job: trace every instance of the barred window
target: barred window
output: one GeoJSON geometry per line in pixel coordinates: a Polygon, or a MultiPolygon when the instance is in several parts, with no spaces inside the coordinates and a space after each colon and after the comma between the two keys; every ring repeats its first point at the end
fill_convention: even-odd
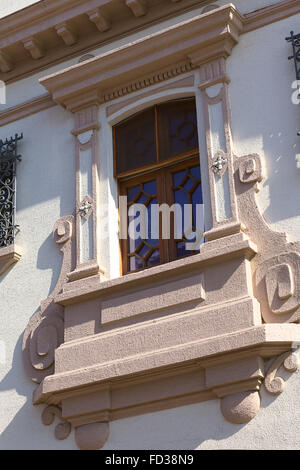
{"type": "Polygon", "coordinates": [[[15,223],[15,206],[16,184],[16,173],[17,161],[21,161],[21,157],[18,153],[18,141],[22,139],[23,135],[16,135],[15,136],[5,140],[0,140],[0,248],[9,246],[13,244],[18,227],[15,223]]]}

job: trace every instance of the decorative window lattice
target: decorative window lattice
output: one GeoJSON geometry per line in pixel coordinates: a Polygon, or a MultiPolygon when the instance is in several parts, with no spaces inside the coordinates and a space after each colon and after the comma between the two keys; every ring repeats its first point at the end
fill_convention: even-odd
{"type": "Polygon", "coordinates": [[[17,147],[18,145],[18,141],[23,138],[23,134],[19,135],[17,133],[15,136],[5,140],[0,140],[0,248],[9,246],[13,244],[18,227],[15,223],[15,206],[16,184],[16,171],[17,161],[21,161],[21,157],[18,153],[17,147]]]}

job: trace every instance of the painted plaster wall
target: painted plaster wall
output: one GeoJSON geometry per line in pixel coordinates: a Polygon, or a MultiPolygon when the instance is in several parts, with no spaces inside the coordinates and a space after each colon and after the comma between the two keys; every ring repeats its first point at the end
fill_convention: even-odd
{"type": "MultiPolygon", "coordinates": [[[[57,107],[0,129],[0,138],[22,132],[27,138],[21,143],[23,159],[18,168],[18,190],[17,195],[18,223],[22,228],[17,241],[23,249],[23,258],[0,279],[0,336],[2,354],[0,359],[0,449],[75,449],[74,437],[60,443],[54,439],[54,426],[47,428],[41,424],[40,418],[43,407],[32,407],[31,400],[33,386],[23,372],[21,356],[22,335],[30,317],[38,308],[40,301],[46,297],[54,286],[59,273],[61,257],[51,235],[53,225],[58,218],[72,213],[74,206],[74,164],[71,115],[57,107]]],[[[294,79],[294,68],[287,60],[290,50],[284,39],[291,29],[297,30],[299,15],[243,36],[228,63],[228,71],[232,81],[230,89],[236,155],[257,152],[265,159],[266,174],[258,199],[262,212],[274,228],[287,231],[291,238],[298,239],[300,221],[299,182],[300,175],[294,159],[300,150],[296,132],[300,109],[291,103],[291,84],[294,79]]],[[[211,449],[218,448],[299,449],[300,413],[298,398],[300,391],[300,373],[296,373],[288,379],[286,392],[275,399],[262,390],[262,407],[257,417],[247,425],[232,425],[222,418],[218,400],[111,422],[110,437],[104,449],[211,449]]],[[[28,88],[39,95],[42,91],[34,78],[25,80],[11,91],[18,103],[28,98],[28,88]]]]}
{"type": "Polygon", "coordinates": [[[4,17],[13,13],[16,11],[31,5],[38,2],[40,0],[1,0],[0,3],[0,18],[4,17]]]}
{"type": "Polygon", "coordinates": [[[0,373],[0,448],[46,448],[49,442],[41,432],[39,413],[34,410],[30,404],[33,387],[23,371],[21,353],[22,335],[30,317],[39,307],[40,301],[48,296],[55,285],[60,270],[61,256],[52,237],[53,225],[59,217],[70,214],[73,210],[75,169],[72,151],[72,119],[63,109],[53,108],[0,129],[0,138],[23,132],[25,140],[21,141],[23,160],[18,164],[17,185],[17,223],[22,227],[16,241],[22,248],[23,257],[14,267],[1,276],[0,295],[0,320],[1,324],[0,335],[1,348],[0,373]],[[28,429],[32,429],[32,435],[28,434],[28,429]]]}

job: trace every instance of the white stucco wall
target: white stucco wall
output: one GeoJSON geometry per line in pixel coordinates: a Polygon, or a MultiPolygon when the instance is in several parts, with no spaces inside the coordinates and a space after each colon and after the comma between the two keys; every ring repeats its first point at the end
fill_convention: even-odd
{"type": "MultiPolygon", "coordinates": [[[[53,225],[59,217],[74,213],[74,166],[73,141],[70,132],[73,125],[72,116],[61,108],[55,107],[0,129],[0,138],[23,132],[24,140],[20,144],[23,161],[18,165],[17,221],[21,228],[17,241],[23,250],[23,258],[0,279],[0,345],[4,343],[6,359],[0,354],[0,449],[77,449],[72,435],[65,441],[55,441],[54,426],[44,427],[40,418],[43,407],[32,407],[31,397],[34,386],[25,375],[22,367],[21,346],[23,333],[30,317],[38,308],[40,303],[54,287],[61,265],[60,253],[51,236],[53,225]]],[[[293,65],[286,60],[291,48],[284,39],[291,29],[299,30],[299,15],[242,36],[228,61],[228,73],[231,78],[230,92],[235,153],[239,155],[256,152],[264,159],[266,175],[257,198],[262,212],[274,229],[286,231],[292,240],[300,237],[300,203],[299,192],[300,170],[296,168],[295,154],[300,152],[296,131],[299,120],[299,108],[291,103],[291,83],[295,79],[293,65]]],[[[261,389],[262,407],[257,417],[246,425],[233,425],[225,421],[221,414],[218,400],[183,407],[112,422],[110,426],[110,437],[104,449],[222,449],[226,448],[257,449],[299,449],[300,421],[299,395],[300,391],[300,373],[290,374],[283,372],[282,376],[288,378],[286,391],[275,399],[261,389]]],[[[45,92],[36,79],[78,61],[74,59],[8,87],[8,107],[45,92]]],[[[251,9],[277,2],[269,0],[235,1],[243,13],[251,5],[251,9]]],[[[0,16],[4,11],[4,6],[25,6],[25,1],[8,2],[0,0],[0,16]]],[[[104,51],[126,41],[123,39],[100,50],[104,51]]],[[[130,37],[141,37],[139,33],[130,37]]],[[[159,29],[157,25],[150,31],[159,29]]]]}
{"type": "Polygon", "coordinates": [[[31,5],[38,2],[40,0],[0,0],[0,18],[4,17],[13,13],[16,11],[31,5]]]}

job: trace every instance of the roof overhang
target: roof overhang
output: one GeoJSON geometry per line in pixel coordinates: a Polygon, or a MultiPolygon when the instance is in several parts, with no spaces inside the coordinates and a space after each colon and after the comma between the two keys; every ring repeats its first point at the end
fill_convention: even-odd
{"type": "Polygon", "coordinates": [[[205,63],[221,57],[227,58],[233,47],[238,41],[239,35],[242,31],[244,18],[231,3],[230,4],[207,13],[200,15],[124,46],[93,58],[41,79],[40,83],[51,93],[54,101],[63,106],[73,111],[94,101],[103,102],[138,89],[144,83],[151,84],[160,81],[161,76],[173,76],[205,63]]]}

